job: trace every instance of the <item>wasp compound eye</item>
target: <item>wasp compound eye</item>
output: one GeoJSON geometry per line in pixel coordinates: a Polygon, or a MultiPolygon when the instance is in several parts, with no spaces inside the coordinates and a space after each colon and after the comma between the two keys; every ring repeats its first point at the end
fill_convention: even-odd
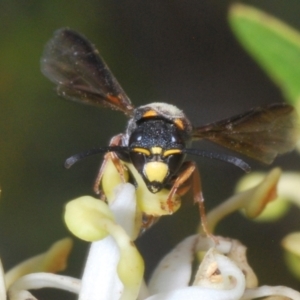
{"type": "Polygon", "coordinates": [[[146,161],[145,154],[141,152],[134,151],[130,151],[129,157],[130,157],[131,162],[139,173],[142,174],[143,174],[144,164],[145,166],[146,161]]]}
{"type": "Polygon", "coordinates": [[[175,174],[179,169],[183,162],[185,157],[185,155],[180,153],[181,154],[172,154],[167,156],[166,158],[169,169],[169,171],[171,174],[175,174]]]}

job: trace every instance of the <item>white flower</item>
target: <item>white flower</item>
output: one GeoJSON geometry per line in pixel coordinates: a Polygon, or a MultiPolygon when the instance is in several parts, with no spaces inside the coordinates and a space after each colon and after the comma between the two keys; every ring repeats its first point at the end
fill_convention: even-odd
{"type": "Polygon", "coordinates": [[[57,275],[52,273],[64,270],[66,266],[66,260],[72,247],[72,240],[68,238],[65,238],[53,244],[46,252],[33,257],[17,265],[5,274],[1,262],[0,263],[0,300],[6,300],[8,295],[8,300],[32,300],[36,299],[26,290],[33,289],[38,289],[48,287],[58,288],[73,292],[78,294],[80,287],[80,281],[76,279],[65,276],[57,275]]]}
{"type": "MultiPolygon", "coordinates": [[[[227,300],[249,299],[268,296],[279,296],[286,297],[296,300],[300,299],[300,293],[286,287],[272,287],[264,286],[258,287],[258,282],[255,274],[247,262],[246,253],[246,248],[237,241],[220,237],[211,238],[201,234],[194,235],[186,238],[164,257],[154,271],[147,285],[143,280],[144,264],[143,260],[135,246],[134,241],[140,228],[142,215],[137,207],[135,188],[131,184],[127,183],[119,185],[115,191],[115,196],[109,205],[97,199],[87,196],[70,201],[66,206],[65,219],[67,225],[74,234],[82,239],[92,242],[83,275],[82,280],[64,276],[47,273],[37,273],[36,268],[28,270],[27,266],[44,265],[40,256],[23,263],[16,269],[8,273],[6,279],[11,283],[6,287],[3,275],[0,281],[0,300],[6,300],[6,292],[8,287],[9,300],[21,300],[36,299],[27,290],[47,287],[63,289],[78,294],[80,300],[182,300],[210,299],[227,300]],[[201,257],[198,269],[194,275],[192,271],[192,263],[196,257],[201,257]],[[32,274],[25,275],[20,269],[32,274]]],[[[220,208],[214,209],[208,216],[209,225],[212,230],[221,218],[237,209],[244,208],[247,214],[252,217],[260,213],[267,202],[275,197],[276,184],[281,170],[275,169],[257,186],[240,194],[235,195],[223,203],[220,208]]],[[[55,257],[49,254],[43,257],[55,257]]]]}
{"type": "MultiPolygon", "coordinates": [[[[292,203],[300,208],[300,193],[299,189],[300,177],[300,172],[283,172],[278,183],[278,196],[275,201],[271,202],[259,217],[257,220],[267,222],[275,221],[284,216],[292,203]]],[[[293,232],[284,237],[281,243],[284,249],[285,249],[284,258],[289,269],[296,278],[300,279],[300,232],[293,232]]],[[[244,190],[252,187],[262,181],[265,176],[264,172],[254,172],[243,177],[239,182],[237,186],[237,190],[244,190]]]]}
{"type": "MultiPolygon", "coordinates": [[[[196,235],[186,238],[161,261],[155,270],[147,286],[142,280],[143,272],[143,262],[130,237],[135,236],[136,224],[140,224],[140,220],[136,220],[136,210],[135,191],[133,186],[127,183],[119,186],[114,201],[109,209],[102,201],[88,197],[73,200],[71,206],[76,205],[71,210],[68,203],[66,213],[67,224],[75,224],[68,227],[76,234],[87,240],[107,235],[104,239],[92,243],[82,282],[82,286],[79,296],[80,300],[118,299],[137,300],[213,299],[246,299],[268,295],[281,295],[300,300],[300,293],[285,287],[257,287],[257,280],[254,273],[247,263],[245,247],[236,241],[217,237],[218,242],[217,246],[212,239],[202,235],[196,235]],[[199,251],[205,254],[194,279],[192,273],[192,262],[199,251]],[[93,205],[100,214],[88,212],[93,205]],[[87,215],[84,211],[86,200],[88,204],[87,215]],[[79,214],[75,213],[73,209],[78,210],[79,214]],[[103,217],[110,220],[100,220],[103,217]],[[98,227],[99,233],[95,235],[98,227]],[[100,212],[103,208],[104,212],[100,212]]],[[[279,176],[277,170],[266,177],[265,182],[237,197],[239,205],[236,205],[232,198],[228,200],[229,206],[240,207],[240,202],[244,203],[251,213],[261,210],[261,204],[249,208],[249,201],[254,197],[258,203],[264,203],[274,189],[279,176]],[[248,198],[248,203],[244,198],[248,198]]]]}

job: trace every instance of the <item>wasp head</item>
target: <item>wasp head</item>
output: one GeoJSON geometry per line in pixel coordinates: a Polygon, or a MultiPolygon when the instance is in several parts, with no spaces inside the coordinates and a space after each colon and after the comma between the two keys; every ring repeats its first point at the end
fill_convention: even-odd
{"type": "Polygon", "coordinates": [[[167,120],[159,118],[152,118],[150,119],[142,120],[131,134],[129,140],[130,158],[131,162],[140,174],[142,177],[150,192],[155,193],[159,192],[162,188],[166,186],[179,169],[186,155],[182,151],[185,147],[185,142],[178,128],[171,122],[167,120]]]}

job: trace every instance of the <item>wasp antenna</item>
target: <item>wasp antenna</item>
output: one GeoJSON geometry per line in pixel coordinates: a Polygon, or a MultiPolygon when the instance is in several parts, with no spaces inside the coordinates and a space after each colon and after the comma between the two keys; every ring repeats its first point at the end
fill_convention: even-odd
{"type": "Polygon", "coordinates": [[[232,164],[238,167],[244,171],[244,172],[249,173],[251,170],[251,168],[246,162],[239,158],[232,156],[228,156],[228,155],[210,152],[208,152],[196,149],[184,149],[183,152],[187,154],[196,155],[213,159],[215,159],[227,162],[232,164]]]}
{"type": "Polygon", "coordinates": [[[65,163],[64,164],[65,168],[69,169],[72,166],[79,161],[93,155],[101,153],[112,152],[126,152],[128,151],[128,147],[116,146],[110,146],[106,147],[93,149],[80,153],[74,155],[66,159],[65,163]]]}

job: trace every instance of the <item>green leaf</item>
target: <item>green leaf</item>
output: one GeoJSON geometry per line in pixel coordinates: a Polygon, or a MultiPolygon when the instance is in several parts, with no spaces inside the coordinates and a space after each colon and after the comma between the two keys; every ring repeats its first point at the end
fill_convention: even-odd
{"type": "Polygon", "coordinates": [[[300,33],[276,18],[265,13],[257,9],[241,4],[236,4],[231,7],[229,14],[229,21],[233,31],[240,42],[249,53],[266,72],[271,78],[281,89],[287,100],[294,104],[300,97],[300,33]]]}

